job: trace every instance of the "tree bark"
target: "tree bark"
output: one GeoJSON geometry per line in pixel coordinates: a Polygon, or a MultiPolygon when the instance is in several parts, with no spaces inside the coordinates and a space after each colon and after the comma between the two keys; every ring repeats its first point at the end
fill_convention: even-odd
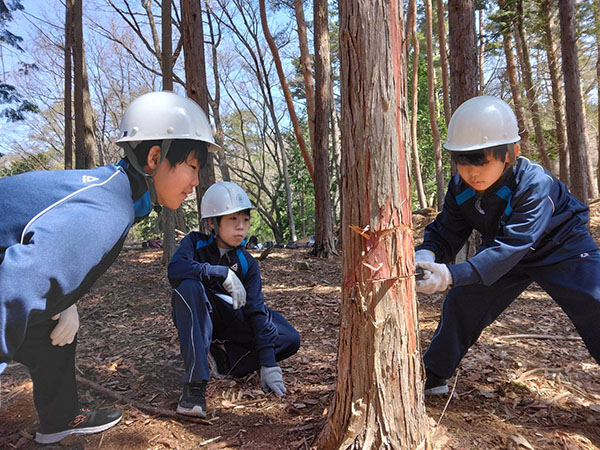
{"type": "MultiPolygon", "coordinates": [[[[596,36],[597,54],[600,55],[600,0],[594,0],[594,19],[596,30],[596,36]]],[[[598,123],[597,128],[598,128],[597,147],[598,158],[597,175],[598,185],[600,189],[600,113],[597,116],[598,123]]],[[[600,58],[598,58],[596,64],[596,72],[597,94],[598,98],[600,98],[600,58]]]]}
{"type": "Polygon", "coordinates": [[[545,140],[542,126],[536,87],[534,85],[529,51],[526,34],[523,25],[523,15],[522,0],[518,0],[517,5],[516,24],[515,22],[516,31],[515,36],[519,50],[517,53],[520,57],[523,79],[534,128],[535,137],[538,154],[542,163],[548,170],[552,170],[552,165],[545,147],[545,140]]]}
{"type": "MultiPolygon", "coordinates": [[[[446,127],[448,125],[452,113],[450,105],[449,83],[448,76],[448,60],[447,56],[446,33],[444,6],[443,0],[437,0],[437,6],[438,32],[439,37],[440,57],[442,78],[443,94],[444,114],[446,127]]],[[[416,27],[414,32],[416,34],[416,27]]]]}
{"type": "MultiPolygon", "coordinates": [[[[162,41],[161,62],[163,91],[173,91],[173,76],[172,39],[171,2],[172,0],[161,0],[162,12],[161,16],[162,24],[162,41]]],[[[166,265],[168,264],[176,250],[176,235],[175,231],[176,215],[176,211],[163,206],[162,214],[164,219],[163,238],[162,248],[163,250],[162,262],[166,265]]]]}
{"type": "Polygon", "coordinates": [[[315,241],[312,251],[312,255],[327,258],[336,254],[333,233],[328,161],[329,147],[329,127],[331,90],[329,30],[328,21],[328,5],[327,0],[314,0],[314,8],[315,84],[315,129],[313,154],[315,174],[315,241]]]}
{"type": "Polygon", "coordinates": [[[542,0],[540,7],[544,29],[544,39],[551,81],[553,109],[557,141],[557,147],[559,158],[559,177],[562,182],[569,186],[569,174],[568,153],[566,131],[564,117],[564,107],[560,73],[558,67],[558,59],[556,53],[553,32],[554,34],[553,4],[552,0],[542,0]]]}
{"type": "Polygon", "coordinates": [[[65,169],[73,169],[73,117],[72,113],[73,97],[72,91],[73,71],[72,64],[73,42],[73,16],[74,0],[66,0],[65,11],[65,35],[64,58],[64,103],[65,125],[64,164],[65,169]]]}
{"type": "MultiPolygon", "coordinates": [[[[208,105],[209,99],[206,76],[202,14],[199,2],[194,0],[181,0],[182,25],[181,30],[183,42],[184,60],[184,67],[186,79],[186,92],[187,96],[197,102],[200,107],[208,114],[208,105]]],[[[201,219],[201,198],[205,192],[216,180],[213,153],[208,153],[206,164],[199,170],[199,184],[196,188],[196,195],[199,226],[199,230],[205,233],[210,233],[210,228],[201,219]]]]}
{"type": "Polygon", "coordinates": [[[274,59],[275,64],[285,98],[296,138],[309,173],[313,182],[315,181],[314,176],[313,162],[308,152],[300,127],[299,121],[296,114],[292,96],[285,75],[277,47],[273,38],[270,33],[267,20],[266,13],[265,0],[259,0],[259,4],[262,29],[274,59]]]}
{"type": "Polygon", "coordinates": [[[562,62],[563,75],[565,88],[566,115],[569,119],[567,123],[567,131],[570,160],[570,185],[571,191],[583,204],[588,204],[587,192],[588,188],[587,169],[587,144],[585,140],[586,136],[580,83],[580,74],[577,56],[577,40],[575,22],[575,0],[559,0],[559,12],[561,36],[562,62]]]}
{"type": "Polygon", "coordinates": [[[485,69],[484,65],[485,47],[485,35],[484,30],[483,9],[478,9],[479,36],[479,51],[478,55],[479,71],[479,95],[483,95],[485,86],[485,69]]]}
{"type": "Polygon", "coordinates": [[[297,29],[299,40],[301,68],[305,85],[305,93],[309,130],[311,149],[315,148],[314,136],[315,130],[315,90],[312,67],[308,43],[307,32],[302,0],[294,0],[294,7],[297,25],[297,29]]]}
{"type": "Polygon", "coordinates": [[[432,9],[431,0],[424,0],[425,5],[426,29],[428,80],[428,104],[430,123],[432,131],[435,165],[437,202],[436,203],[439,211],[441,211],[445,194],[445,182],[444,182],[440,134],[437,122],[436,105],[435,99],[436,95],[433,75],[435,71],[433,61],[433,45],[432,40],[433,32],[432,9]]]}
{"type": "Polygon", "coordinates": [[[74,99],[75,127],[75,167],[78,169],[87,169],[95,167],[95,143],[93,135],[93,119],[91,107],[89,100],[89,87],[85,62],[83,39],[83,23],[82,0],[74,0],[73,19],[73,39],[74,99]]]}
{"type": "Polygon", "coordinates": [[[402,44],[402,4],[401,0],[383,1],[346,0],[340,3],[340,34],[341,52],[343,213],[342,225],[343,265],[341,320],[338,354],[338,375],[335,395],[327,422],[316,441],[319,449],[415,449],[429,446],[428,421],[424,408],[414,283],[413,246],[410,199],[402,130],[406,120],[406,54],[402,44]]]}

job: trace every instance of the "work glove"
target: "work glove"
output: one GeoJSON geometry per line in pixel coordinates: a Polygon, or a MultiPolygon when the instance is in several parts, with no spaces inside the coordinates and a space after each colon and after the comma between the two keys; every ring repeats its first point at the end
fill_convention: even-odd
{"type": "Polygon", "coordinates": [[[58,314],[52,317],[52,320],[58,320],[58,322],[50,334],[50,338],[53,345],[63,346],[72,343],[79,328],[79,318],[76,305],[74,303],[70,307],[58,314]]]}
{"type": "Polygon", "coordinates": [[[418,261],[415,266],[424,269],[424,277],[416,282],[416,290],[421,293],[430,294],[448,289],[453,284],[452,276],[446,264],[439,264],[434,262],[422,261],[418,261]]]}
{"type": "Polygon", "coordinates": [[[261,386],[264,392],[268,392],[272,391],[277,396],[281,397],[285,396],[286,390],[285,386],[283,381],[282,372],[279,366],[270,367],[266,367],[262,366],[261,371],[260,378],[261,386]]]}
{"type": "Polygon", "coordinates": [[[228,291],[232,298],[232,304],[234,311],[242,307],[246,304],[246,291],[244,286],[235,273],[235,272],[229,269],[228,274],[226,278],[223,282],[223,287],[228,291]]]}
{"type": "Polygon", "coordinates": [[[415,261],[416,263],[423,262],[435,262],[435,255],[432,251],[424,249],[422,249],[415,252],[415,261]]]}

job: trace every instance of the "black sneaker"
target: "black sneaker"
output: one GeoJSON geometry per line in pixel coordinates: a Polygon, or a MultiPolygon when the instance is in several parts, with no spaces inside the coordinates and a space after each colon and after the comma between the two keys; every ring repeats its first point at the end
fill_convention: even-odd
{"type": "Polygon", "coordinates": [[[205,394],[207,381],[199,381],[192,383],[184,383],[183,390],[176,412],[183,415],[192,416],[203,418],[206,418],[206,405],[205,394]]]}
{"type": "Polygon", "coordinates": [[[104,409],[92,410],[82,408],[79,414],[63,428],[56,430],[46,430],[37,432],[35,441],[40,444],[50,444],[58,442],[70,435],[92,434],[107,430],[118,423],[122,417],[121,411],[117,409],[104,409]]]}
{"type": "Polygon", "coordinates": [[[449,389],[446,382],[446,379],[440,377],[433,373],[430,369],[426,368],[426,377],[424,393],[426,395],[440,395],[448,393],[449,389]]]}

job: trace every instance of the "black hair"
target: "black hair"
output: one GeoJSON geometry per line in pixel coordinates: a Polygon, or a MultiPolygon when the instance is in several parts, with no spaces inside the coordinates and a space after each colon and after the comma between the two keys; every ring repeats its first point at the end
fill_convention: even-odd
{"type": "MultiPolygon", "coordinates": [[[[231,214],[235,214],[239,213],[247,215],[249,217],[251,217],[251,209],[244,209],[246,210],[237,211],[234,213],[231,214]]],[[[212,219],[217,221],[217,224],[220,224],[221,219],[223,216],[222,214],[221,216],[216,216],[212,219]]]]}
{"type": "Polygon", "coordinates": [[[488,157],[490,156],[495,159],[500,161],[504,161],[506,157],[509,148],[509,144],[503,144],[501,145],[467,152],[455,151],[451,151],[451,161],[458,165],[465,165],[482,166],[488,162],[488,157]]]}
{"type": "MultiPolygon", "coordinates": [[[[202,168],[206,163],[208,152],[208,146],[206,142],[190,139],[176,139],[171,142],[166,158],[172,166],[185,162],[191,153],[198,161],[202,168]]],[[[163,140],[150,140],[148,141],[141,141],[134,150],[139,164],[144,168],[147,164],[147,157],[151,148],[155,146],[161,146],[163,140]]]]}

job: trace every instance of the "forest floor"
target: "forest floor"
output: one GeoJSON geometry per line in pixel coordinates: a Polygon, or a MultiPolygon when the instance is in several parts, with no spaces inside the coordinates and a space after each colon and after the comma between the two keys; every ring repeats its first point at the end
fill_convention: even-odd
{"type": "MultiPolygon", "coordinates": [[[[260,265],[264,281],[264,293],[268,306],[281,312],[298,330],[302,337],[301,351],[281,364],[288,392],[284,399],[262,393],[256,374],[242,379],[222,379],[210,381],[207,394],[209,416],[206,424],[150,414],[106,396],[80,383],[80,400],[92,407],[119,405],[125,415],[120,424],[103,433],[84,437],[71,437],[46,448],[101,449],[308,449],[325,422],[335,388],[340,293],[341,257],[325,260],[309,257],[305,250],[279,249],[270,254],[260,265]]],[[[453,395],[426,399],[427,414],[443,431],[445,449],[600,449],[600,367],[593,361],[564,312],[536,285],[527,290],[481,337],[464,358],[455,377],[449,380],[453,395]]],[[[160,262],[161,250],[124,250],[117,261],[78,304],[81,320],[77,365],[79,375],[127,398],[150,406],[174,412],[179,396],[182,370],[176,332],[170,317],[170,289],[160,262]]],[[[0,379],[0,448],[38,448],[32,440],[38,423],[32,400],[32,386],[24,367],[12,363],[0,379]]],[[[442,295],[419,296],[421,343],[425,350],[439,319],[442,295]]],[[[592,205],[591,231],[600,243],[600,202],[592,205]]],[[[428,217],[415,216],[415,237],[418,242],[428,217]]]]}

